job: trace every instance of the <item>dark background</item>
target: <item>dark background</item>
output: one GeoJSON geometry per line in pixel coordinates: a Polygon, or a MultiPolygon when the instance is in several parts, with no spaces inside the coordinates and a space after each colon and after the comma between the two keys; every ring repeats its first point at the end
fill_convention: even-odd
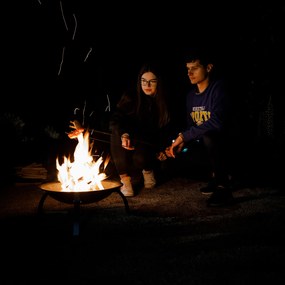
{"type": "Polygon", "coordinates": [[[284,284],[284,166],[284,148],[285,126],[283,113],[284,99],[284,4],[277,4],[272,1],[255,4],[228,1],[194,4],[190,1],[140,1],[116,2],[84,0],[14,0],[1,3],[1,100],[0,123],[1,132],[0,205],[1,239],[5,245],[1,252],[2,262],[0,280],[20,280],[30,280],[29,284],[41,284],[56,280],[68,280],[70,284],[91,284],[90,280],[124,281],[128,284],[222,284],[255,284],[261,281],[273,284],[284,284]],[[231,86],[235,120],[233,135],[236,147],[232,153],[239,158],[239,179],[234,196],[236,204],[231,207],[215,209],[204,206],[207,198],[200,193],[201,179],[188,180],[193,174],[186,159],[185,176],[170,179],[155,191],[143,191],[128,201],[133,214],[126,216],[120,195],[115,195],[81,209],[79,239],[74,239],[72,232],[74,225],[72,206],[47,198],[43,208],[45,216],[34,215],[43,197],[37,183],[20,183],[15,186],[3,187],[4,182],[11,182],[15,165],[42,162],[47,166],[55,164],[53,155],[58,154],[58,148],[72,142],[65,133],[77,107],[81,116],[86,101],[85,115],[97,128],[105,130],[109,113],[107,93],[111,101],[111,110],[122,91],[134,78],[141,63],[150,57],[160,60],[165,66],[174,90],[172,97],[173,102],[182,101],[189,85],[182,54],[197,43],[204,44],[217,52],[231,86]],[[74,14],[77,21],[77,29],[73,40],[74,14]],[[62,17],[60,3],[68,26],[67,31],[62,17]],[[63,48],[65,52],[62,68],[59,74],[63,48]]]}
{"type": "MultiPolygon", "coordinates": [[[[282,68],[284,64],[284,37],[285,5],[272,3],[254,4],[250,7],[240,2],[220,3],[216,1],[212,3],[196,3],[177,1],[168,3],[116,1],[95,2],[90,0],[76,1],[65,1],[29,0],[2,4],[1,34],[2,98],[0,122],[10,161],[11,149],[26,153],[19,145],[29,146],[34,151],[38,148],[41,153],[44,144],[50,145],[57,139],[64,136],[69,129],[69,121],[75,118],[83,120],[98,130],[107,130],[109,116],[123,90],[134,81],[141,63],[149,59],[159,60],[165,67],[173,90],[172,96],[173,104],[182,103],[189,84],[183,57],[188,48],[199,45],[205,45],[216,54],[232,89],[231,93],[235,108],[233,132],[247,141],[254,140],[270,140],[279,141],[284,139],[285,127],[282,111],[284,103],[282,83],[284,75],[282,68]]],[[[177,114],[181,113],[177,104],[177,114]]]]}

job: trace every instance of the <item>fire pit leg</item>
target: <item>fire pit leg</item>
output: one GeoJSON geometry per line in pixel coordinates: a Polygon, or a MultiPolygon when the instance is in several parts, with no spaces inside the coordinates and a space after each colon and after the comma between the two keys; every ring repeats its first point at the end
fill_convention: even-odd
{"type": "Polygon", "coordinates": [[[48,194],[46,191],[41,198],[38,205],[38,214],[42,214],[43,205],[46,198],[47,198],[48,194]]]}
{"type": "Polygon", "coordinates": [[[74,215],[73,220],[74,218],[73,223],[73,236],[77,236],[79,235],[80,227],[80,220],[79,222],[80,216],[80,205],[81,201],[80,200],[76,200],[75,202],[74,200],[74,215]]]}
{"type": "Polygon", "coordinates": [[[122,197],[125,207],[126,213],[129,214],[130,212],[128,203],[127,199],[119,189],[115,191],[122,197]]]}
{"type": "MultiPolygon", "coordinates": [[[[80,205],[81,201],[79,200],[74,200],[74,205],[73,222],[73,236],[78,236],[79,234],[80,227],[79,223],[80,215],[80,205]]],[[[38,207],[38,215],[41,215],[43,212],[43,206],[45,201],[49,194],[46,191],[42,196],[39,202],[38,207]]]]}

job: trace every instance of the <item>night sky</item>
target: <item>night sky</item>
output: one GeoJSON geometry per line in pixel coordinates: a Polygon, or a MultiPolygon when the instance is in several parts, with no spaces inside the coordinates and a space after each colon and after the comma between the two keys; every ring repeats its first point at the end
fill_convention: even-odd
{"type": "MultiPolygon", "coordinates": [[[[277,70],[284,62],[283,56],[284,22],[284,5],[257,4],[249,8],[240,3],[218,4],[219,2],[195,4],[178,1],[169,3],[143,2],[106,1],[102,3],[90,0],[68,1],[28,0],[30,1],[10,1],[2,6],[2,46],[2,93],[3,111],[18,116],[35,130],[48,125],[60,130],[67,128],[69,120],[73,118],[75,108],[98,121],[112,109],[121,93],[131,81],[135,80],[138,69],[143,61],[150,59],[159,60],[168,70],[170,79],[176,89],[175,98],[182,99],[189,83],[183,59],[183,53],[193,45],[205,45],[217,53],[226,70],[226,74],[233,85],[238,108],[244,108],[250,117],[255,116],[267,103],[270,96],[275,96],[279,91],[272,81],[283,78],[277,70]]],[[[281,96],[274,98],[279,106],[281,96]]]]}

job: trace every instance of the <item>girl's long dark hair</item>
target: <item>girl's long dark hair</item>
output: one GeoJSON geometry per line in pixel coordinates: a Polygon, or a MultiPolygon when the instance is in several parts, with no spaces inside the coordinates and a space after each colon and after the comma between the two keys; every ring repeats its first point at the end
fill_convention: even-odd
{"type": "Polygon", "coordinates": [[[142,96],[146,96],[143,92],[141,86],[141,78],[144,73],[148,72],[152,72],[157,78],[157,92],[154,98],[157,106],[158,114],[158,123],[159,127],[163,127],[167,125],[168,124],[170,120],[170,116],[168,102],[169,99],[168,94],[168,90],[165,85],[165,78],[163,78],[161,67],[157,63],[149,62],[142,65],[137,78],[136,94],[137,92],[137,107],[136,111],[138,115],[139,113],[142,100],[142,96]]]}

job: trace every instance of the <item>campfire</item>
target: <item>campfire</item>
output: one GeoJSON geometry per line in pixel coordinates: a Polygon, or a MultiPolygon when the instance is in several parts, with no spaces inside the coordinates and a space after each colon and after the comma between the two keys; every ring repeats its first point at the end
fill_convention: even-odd
{"type": "Polygon", "coordinates": [[[68,158],[64,156],[62,165],[59,162],[59,157],[56,161],[56,165],[58,172],[57,178],[61,184],[62,191],[80,191],[101,190],[105,189],[101,182],[107,178],[107,176],[104,171],[110,160],[110,155],[104,161],[102,155],[96,160],[92,154],[93,144],[90,144],[89,139],[89,132],[84,130],[77,122],[71,122],[73,123],[72,127],[76,129],[68,134],[69,138],[78,140],[73,156],[68,158]]]}
{"type": "Polygon", "coordinates": [[[44,183],[39,187],[45,192],[39,203],[38,212],[41,213],[45,199],[49,196],[61,202],[75,205],[74,206],[75,213],[74,230],[74,235],[78,235],[79,231],[78,218],[80,205],[100,201],[115,192],[119,194],[123,200],[126,212],[129,212],[128,202],[125,196],[121,193],[120,188],[122,186],[121,182],[107,179],[108,177],[105,172],[107,166],[110,160],[110,154],[104,161],[102,156],[95,160],[92,153],[93,144],[89,144],[89,132],[84,130],[76,120],[71,127],[76,129],[69,133],[68,134],[69,138],[79,140],[74,150],[74,154],[69,157],[64,156],[62,164],[57,157],[56,161],[56,165],[58,172],[57,176],[58,180],[57,182],[44,183]]]}
{"type": "Polygon", "coordinates": [[[70,127],[75,129],[67,134],[70,139],[75,139],[78,141],[73,154],[69,155],[69,157],[64,156],[61,164],[58,157],[56,160],[56,166],[58,171],[57,175],[58,181],[56,182],[46,183],[41,185],[41,189],[45,190],[51,196],[58,200],[70,203],[74,203],[78,200],[81,203],[90,203],[103,198],[115,191],[119,193],[126,202],[120,190],[121,182],[117,181],[107,180],[108,177],[105,172],[107,166],[110,160],[110,155],[107,155],[104,161],[102,155],[95,159],[92,153],[93,143],[90,145],[90,136],[88,131],[81,127],[80,123],[76,121],[71,121],[72,125],[70,127]]]}
{"type": "Polygon", "coordinates": [[[71,126],[74,130],[68,133],[67,134],[70,139],[75,139],[78,141],[73,154],[69,155],[69,157],[64,156],[61,164],[58,157],[56,160],[56,166],[58,171],[57,176],[58,180],[57,182],[45,183],[41,185],[41,189],[46,191],[47,195],[49,195],[60,201],[68,203],[91,203],[104,198],[114,192],[118,192],[122,197],[126,205],[127,202],[119,189],[123,184],[119,181],[113,180],[108,180],[105,170],[110,160],[110,155],[107,155],[104,161],[102,155],[95,159],[92,153],[93,143],[90,144],[89,132],[84,130],[77,121],[73,121],[71,126]]]}

